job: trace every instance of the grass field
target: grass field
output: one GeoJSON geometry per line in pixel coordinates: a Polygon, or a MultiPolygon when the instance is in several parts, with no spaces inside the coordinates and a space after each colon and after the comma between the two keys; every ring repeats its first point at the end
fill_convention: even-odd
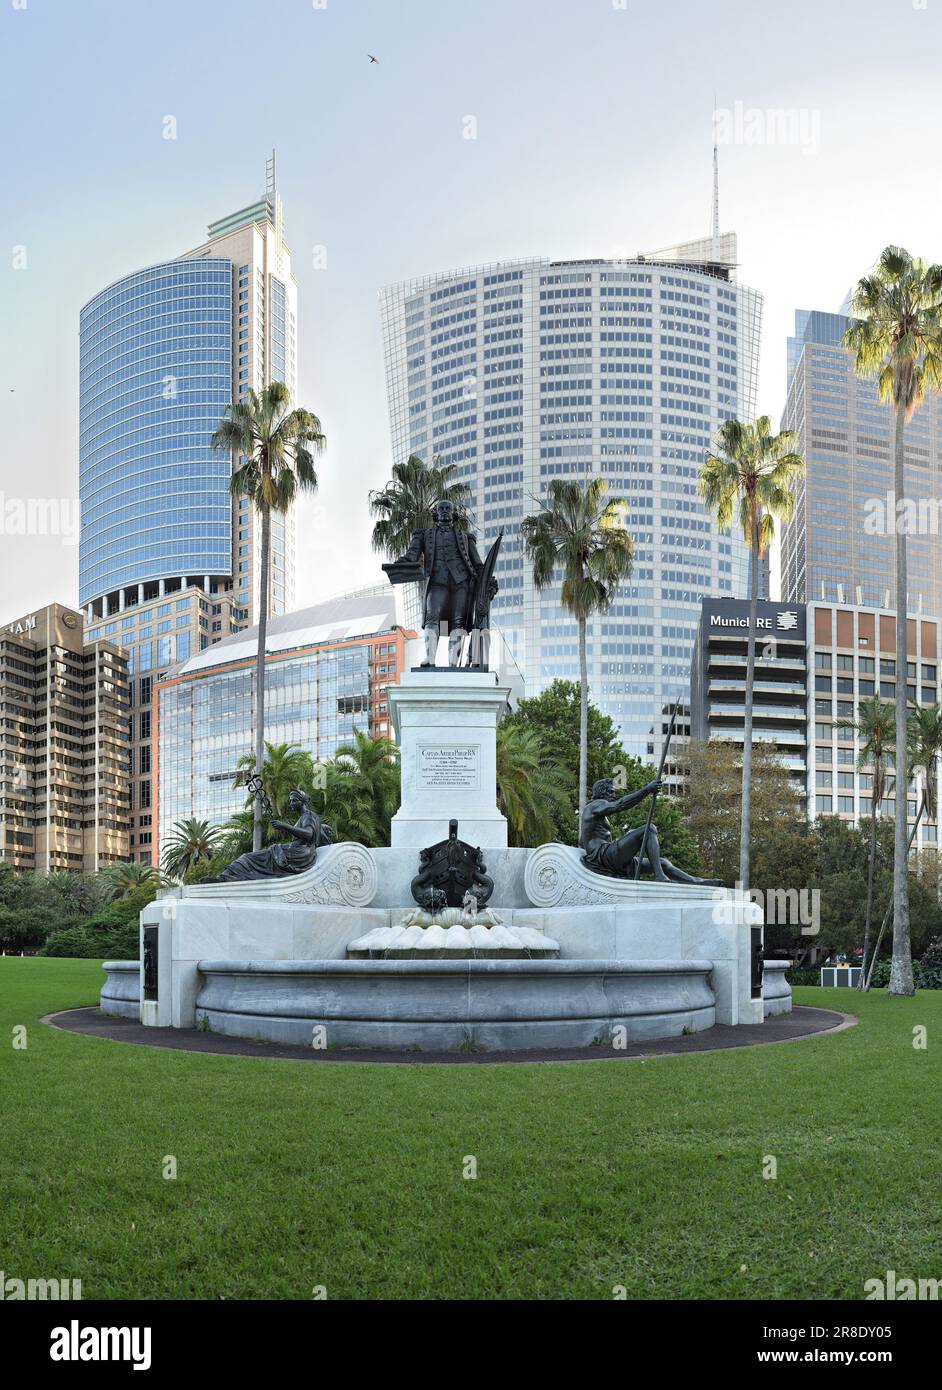
{"type": "Polygon", "coordinates": [[[171,1052],[70,1035],[37,1022],[44,1012],[95,1003],[103,977],[96,961],[0,958],[0,1267],[8,1277],[81,1278],[84,1298],[309,1298],[322,1285],[330,1298],[611,1298],[617,1284],[632,1298],[860,1298],[867,1277],[942,1277],[942,1223],[938,1158],[942,1133],[942,992],[921,992],[911,1001],[804,988],[797,1001],[858,1011],[860,1026],[819,1039],[731,1052],[633,1061],[474,1067],[324,1065],[171,1052]],[[917,1024],[928,1028],[928,1050],[912,1047],[917,1024]],[[777,1158],[777,1179],[762,1178],[766,1155],[777,1158]],[[27,1048],[13,1048],[15,1026],[27,1027],[27,1048]],[[162,1177],[167,1155],[177,1159],[176,1180],[162,1177]],[[477,1160],[477,1178],[464,1178],[466,1155],[477,1160]]]}

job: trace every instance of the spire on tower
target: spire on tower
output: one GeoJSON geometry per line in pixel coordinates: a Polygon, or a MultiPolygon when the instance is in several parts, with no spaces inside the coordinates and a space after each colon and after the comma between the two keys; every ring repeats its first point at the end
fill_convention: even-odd
{"type": "Polygon", "coordinates": [[[719,192],[716,105],[714,97],[713,118],[713,188],[712,211],[712,257],[714,262],[719,262],[719,192]]]}

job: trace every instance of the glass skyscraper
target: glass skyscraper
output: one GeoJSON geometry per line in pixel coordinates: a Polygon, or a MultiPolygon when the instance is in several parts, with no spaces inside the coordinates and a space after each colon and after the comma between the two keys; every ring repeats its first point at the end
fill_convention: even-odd
{"type": "MultiPolygon", "coordinates": [[[[853,355],[840,345],[849,320],[841,313],[797,311],[795,335],[788,340],[788,394],[782,425],[797,432],[806,470],[795,486],[796,511],[782,531],[782,596],[787,601],[824,601],[896,610],[894,509],[886,503],[894,488],[894,412],[879,400],[876,380],[856,376],[853,355]],[[876,502],[891,524],[875,530],[870,522],[876,502]]],[[[937,502],[942,495],[940,439],[942,435],[942,403],[936,393],[929,393],[905,428],[907,497],[937,502]]],[[[908,534],[908,611],[942,617],[942,542],[937,528],[908,534]]]]}
{"type": "MultiPolygon", "coordinates": [[[[85,306],[80,315],[80,601],[90,623],[196,583],[212,594],[229,594],[245,612],[237,621],[254,621],[259,595],[255,516],[249,503],[229,496],[230,461],[210,451],[210,437],[229,403],[278,379],[297,397],[297,290],[284,237],[282,211],[271,164],[266,197],[209,226],[208,241],[179,258],[134,272],[105,289],[85,306]]],[[[294,603],[294,532],[291,512],[272,519],[271,613],[285,613],[294,603]]]]}
{"type": "Polygon", "coordinates": [[[558,676],[578,680],[577,624],[559,605],[559,582],[537,593],[520,542],[520,521],[537,508],[552,478],[607,479],[610,497],[626,498],[635,549],[634,573],[607,614],[589,622],[590,696],[619,724],[628,751],[647,758],[650,739],[678,694],[688,699],[690,662],[703,597],[747,593],[748,554],[738,534],[720,534],[696,494],[698,470],[721,421],[754,415],[761,312],[761,296],[735,282],[736,238],[727,234],[632,260],[502,262],[434,275],[385,289],[380,296],[393,455],[453,463],[471,489],[479,547],[505,531],[495,617],[533,695],[558,676]]]}
{"type": "Polygon", "coordinates": [[[82,512],[80,563],[80,604],[90,605],[112,591],[143,590],[145,585],[176,576],[230,577],[232,556],[232,504],[228,489],[231,462],[211,451],[208,440],[232,398],[232,265],[228,259],[210,258],[168,262],[131,274],[100,293],[82,310],[80,320],[80,485],[82,512]]]}
{"type": "MultiPolygon", "coordinates": [[[[285,382],[293,399],[297,393],[297,289],[284,236],[282,205],[275,189],[274,156],[267,167],[267,190],[261,199],[210,225],[207,241],[180,257],[133,272],[102,291],[82,309],[80,319],[80,599],[90,631],[119,642],[128,651],[132,704],[130,848],[135,859],[153,855],[154,689],[163,672],[254,622],[260,597],[259,528],[251,501],[229,496],[232,460],[212,452],[209,440],[229,404],[277,379],[285,382]]],[[[294,519],[290,512],[272,518],[269,613],[285,614],[294,604],[294,519]]]]}

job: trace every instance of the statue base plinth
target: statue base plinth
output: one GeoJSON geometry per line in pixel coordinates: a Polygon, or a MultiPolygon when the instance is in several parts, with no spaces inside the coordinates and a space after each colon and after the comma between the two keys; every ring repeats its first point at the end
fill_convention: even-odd
{"type": "Polygon", "coordinates": [[[456,667],[435,665],[435,667],[419,665],[410,668],[410,674],[419,674],[436,673],[448,675],[462,676],[483,675],[492,677],[496,674],[479,666],[466,666],[456,667]]]}
{"type": "Polygon", "coordinates": [[[509,688],[498,684],[496,673],[468,668],[415,668],[403,675],[399,684],[388,688],[390,710],[401,748],[401,806],[391,823],[391,846],[420,849],[447,838],[450,819],[457,819],[459,838],[482,849],[508,847],[507,823],[496,804],[496,731],[498,720],[508,707],[509,688]]]}

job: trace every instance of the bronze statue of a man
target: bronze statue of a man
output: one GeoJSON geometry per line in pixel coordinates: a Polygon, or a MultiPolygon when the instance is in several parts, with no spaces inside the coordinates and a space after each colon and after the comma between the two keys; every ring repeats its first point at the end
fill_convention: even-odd
{"type": "Polygon", "coordinates": [[[690,875],[661,855],[657,830],[653,822],[648,833],[646,846],[641,848],[646,835],[644,827],[631,829],[615,840],[608,819],[627,810],[661,791],[661,779],[657,778],[643,787],[617,799],[612,779],[601,779],[593,785],[590,798],[581,814],[579,846],[583,851],[583,864],[594,872],[612,877],[634,878],[637,855],[642,854],[642,869],[650,868],[655,881],[710,885],[719,885],[720,880],[704,879],[690,875]]]}
{"type": "MultiPolygon", "coordinates": [[[[461,663],[463,645],[473,618],[475,591],[483,566],[474,535],[456,528],[454,504],[445,500],[437,502],[432,510],[434,525],[415,532],[408,550],[400,563],[421,565],[424,576],[423,629],[426,650],[422,668],[435,667],[439,635],[448,634],[449,666],[456,667],[461,663]]],[[[497,593],[497,580],[492,578],[489,588],[488,600],[497,593]]]]}

